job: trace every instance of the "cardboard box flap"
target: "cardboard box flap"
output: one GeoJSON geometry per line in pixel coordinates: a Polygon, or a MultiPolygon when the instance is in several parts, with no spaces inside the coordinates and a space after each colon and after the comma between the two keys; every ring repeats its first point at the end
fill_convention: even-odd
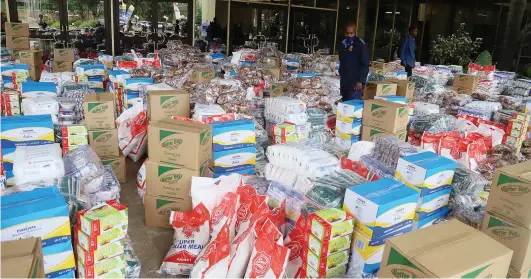
{"type": "Polygon", "coordinates": [[[1,243],[1,262],[2,266],[1,275],[2,278],[39,278],[44,277],[44,266],[42,258],[43,257],[41,238],[28,238],[18,240],[6,241],[1,243]]]}
{"type": "Polygon", "coordinates": [[[34,265],[35,257],[30,255],[25,256],[17,257],[14,258],[2,259],[2,266],[11,268],[2,268],[1,274],[2,278],[38,278],[31,275],[31,271],[34,265]]]}
{"type": "Polygon", "coordinates": [[[41,250],[41,243],[40,238],[33,237],[31,238],[23,239],[19,240],[5,241],[1,242],[1,249],[2,251],[1,256],[2,260],[9,258],[21,257],[37,253],[41,250]]]}
{"type": "Polygon", "coordinates": [[[168,120],[158,121],[149,124],[152,124],[158,127],[175,130],[180,130],[193,133],[197,132],[201,132],[208,129],[211,129],[211,126],[207,124],[204,124],[186,121],[169,119],[168,120]]]}
{"type": "Polygon", "coordinates": [[[395,108],[400,108],[407,107],[406,105],[397,103],[391,102],[385,100],[377,99],[373,99],[375,100],[370,100],[371,105],[384,105],[388,107],[395,108]]]}
{"type": "Polygon", "coordinates": [[[500,168],[499,171],[519,177],[522,179],[526,180],[531,181],[531,161],[527,161],[529,162],[525,162],[500,168]]]}
{"type": "Polygon", "coordinates": [[[108,94],[90,94],[85,97],[85,101],[91,101],[89,102],[98,101],[114,101],[114,97],[112,95],[108,94]]]}
{"type": "Polygon", "coordinates": [[[456,220],[452,220],[443,223],[387,240],[395,246],[400,248],[403,253],[413,259],[413,263],[423,268],[423,272],[430,271],[435,277],[442,278],[448,278],[460,274],[470,274],[474,272],[481,272],[481,268],[494,260],[505,256],[512,251],[503,245],[495,241],[486,235],[456,220]]]}
{"type": "Polygon", "coordinates": [[[148,90],[148,94],[151,95],[163,96],[167,95],[180,94],[189,94],[187,90],[179,89],[175,89],[171,90],[148,90]]]}

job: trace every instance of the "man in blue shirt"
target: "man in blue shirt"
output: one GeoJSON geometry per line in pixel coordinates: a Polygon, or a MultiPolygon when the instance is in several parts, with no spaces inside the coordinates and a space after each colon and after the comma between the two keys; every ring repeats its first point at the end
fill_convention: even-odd
{"type": "Polygon", "coordinates": [[[416,44],[415,38],[418,33],[417,27],[413,26],[409,28],[409,33],[402,41],[400,51],[400,55],[401,63],[405,68],[407,72],[409,78],[412,74],[412,70],[415,66],[415,62],[416,62],[415,58],[416,44]]]}
{"type": "Polygon", "coordinates": [[[340,64],[339,68],[340,82],[342,100],[345,101],[357,99],[361,99],[367,78],[370,64],[368,50],[363,40],[356,36],[356,24],[347,24],[345,31],[345,38],[339,46],[339,56],[340,64]]]}

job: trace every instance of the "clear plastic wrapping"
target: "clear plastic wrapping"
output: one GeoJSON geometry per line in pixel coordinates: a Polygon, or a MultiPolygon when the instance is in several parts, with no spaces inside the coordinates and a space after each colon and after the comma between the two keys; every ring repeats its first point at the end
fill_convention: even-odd
{"type": "Polygon", "coordinates": [[[416,133],[420,133],[427,132],[432,133],[449,132],[455,130],[455,124],[456,118],[450,115],[436,114],[430,114],[426,115],[420,116],[414,118],[411,122],[410,127],[410,131],[416,133]]]}
{"type": "Polygon", "coordinates": [[[125,269],[125,278],[130,279],[135,279],[140,277],[141,269],[141,264],[139,259],[134,252],[132,243],[129,237],[129,235],[125,235],[127,236],[123,239],[124,243],[124,252],[125,260],[127,265],[125,269]]]}
{"type": "Polygon", "coordinates": [[[78,148],[67,153],[63,158],[65,166],[65,175],[69,176],[74,177],[80,180],[81,184],[84,185],[97,178],[103,175],[103,166],[98,156],[89,145],[82,145],[78,147],[78,148]]]}
{"type": "Polygon", "coordinates": [[[489,185],[489,181],[479,174],[460,164],[457,164],[452,183],[453,194],[457,195],[466,196],[479,196],[480,192],[485,190],[489,185]]]}
{"type": "MultiPolygon", "coordinates": [[[[417,149],[411,145],[400,140],[393,136],[378,136],[373,141],[375,145],[372,153],[372,157],[378,161],[394,174],[398,160],[401,157],[418,153],[417,149]]],[[[363,158],[368,156],[362,156],[363,158]]]]}

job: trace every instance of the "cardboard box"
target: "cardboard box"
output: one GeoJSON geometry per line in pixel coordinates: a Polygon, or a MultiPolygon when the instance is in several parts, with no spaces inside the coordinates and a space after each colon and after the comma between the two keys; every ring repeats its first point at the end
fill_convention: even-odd
{"type": "Polygon", "coordinates": [[[29,37],[29,24],[27,23],[7,22],[6,21],[5,26],[6,37],[13,36],[20,36],[29,37]]]}
{"type": "Polygon", "coordinates": [[[374,75],[383,75],[385,74],[384,70],[375,68],[374,67],[370,67],[369,71],[374,75]]]}
{"type": "Polygon", "coordinates": [[[73,62],[69,61],[55,61],[54,59],[52,66],[52,70],[54,73],[65,72],[73,72],[73,62]]]}
{"type": "Polygon", "coordinates": [[[146,195],[144,197],[145,223],[147,227],[164,228],[172,228],[169,223],[169,218],[171,211],[179,211],[188,212],[192,210],[192,204],[189,198],[188,200],[181,198],[158,197],[146,195]]]}
{"type": "Polygon", "coordinates": [[[397,84],[390,82],[367,82],[366,87],[363,94],[363,99],[365,100],[369,100],[374,99],[375,95],[376,96],[384,95],[382,96],[396,95],[397,88],[397,84]]]}
{"type": "Polygon", "coordinates": [[[517,223],[524,228],[531,229],[531,161],[517,164],[496,169],[492,183],[486,210],[497,214],[517,223]]]}
{"type": "Polygon", "coordinates": [[[206,161],[211,161],[212,157],[212,134],[210,125],[178,120],[168,120],[170,121],[150,122],[148,126],[148,149],[150,160],[167,163],[180,165],[191,170],[200,170],[206,161]]]}
{"type": "Polygon", "coordinates": [[[114,257],[120,255],[124,253],[124,240],[120,240],[115,242],[109,243],[102,246],[95,251],[87,251],[83,249],[80,245],[76,245],[77,257],[78,261],[84,265],[88,265],[88,266],[96,264],[105,260],[106,259],[114,257]]]}
{"type": "Polygon", "coordinates": [[[315,270],[321,274],[326,274],[327,271],[341,265],[347,265],[349,260],[349,251],[341,251],[321,258],[313,253],[308,251],[307,258],[308,266],[315,270]]]}
{"type": "Polygon", "coordinates": [[[389,233],[412,225],[419,196],[418,192],[413,189],[406,186],[399,182],[389,178],[385,178],[379,180],[358,185],[347,188],[345,195],[343,207],[345,211],[356,219],[354,226],[355,230],[370,239],[380,238],[389,233]]]}
{"type": "Polygon", "coordinates": [[[30,66],[29,69],[30,78],[35,81],[39,81],[42,71],[41,65],[36,65],[38,66],[30,66]]]}
{"type": "Polygon", "coordinates": [[[271,89],[269,90],[270,96],[271,97],[277,97],[284,96],[284,94],[287,90],[287,84],[282,82],[275,82],[271,84],[271,89]]]}
{"type": "Polygon", "coordinates": [[[22,63],[27,64],[31,66],[38,66],[42,65],[42,52],[38,50],[24,50],[18,52],[18,56],[16,56],[20,61],[22,63]]]}
{"type": "Polygon", "coordinates": [[[522,227],[515,223],[494,213],[487,212],[483,221],[482,230],[485,234],[509,248],[513,250],[513,254],[510,266],[517,271],[521,271],[531,267],[531,231],[522,227]]]}
{"type": "Polygon", "coordinates": [[[17,50],[26,50],[30,49],[29,38],[30,37],[24,36],[18,36],[14,35],[12,36],[7,35],[6,38],[6,47],[10,49],[17,50]]]}
{"type": "Polygon", "coordinates": [[[376,61],[374,61],[371,63],[371,67],[375,69],[383,70],[384,73],[391,72],[394,70],[394,66],[392,63],[388,63],[376,61]]]}
{"type": "MultiPolygon", "coordinates": [[[[108,94],[92,94],[85,97],[84,103],[85,125],[89,130],[98,129],[115,129],[115,118],[114,99],[112,95],[108,94]]],[[[105,156],[111,156],[110,154],[105,156]]]]}
{"type": "Polygon", "coordinates": [[[213,152],[250,147],[254,147],[256,143],[255,127],[253,122],[249,120],[231,120],[233,121],[217,122],[211,123],[213,139],[213,152]]]}
{"type": "Polygon", "coordinates": [[[384,254],[378,275],[379,278],[482,278],[503,278],[507,273],[513,252],[508,248],[492,239],[481,232],[454,219],[443,223],[388,239],[385,247],[384,254]]]}
{"type": "Polygon", "coordinates": [[[89,130],[88,132],[89,144],[99,157],[109,156],[116,157],[120,156],[120,149],[118,143],[118,133],[117,129],[110,129],[106,130],[100,129],[102,130],[89,130]]]}
{"type": "Polygon", "coordinates": [[[255,146],[229,150],[222,151],[218,151],[213,153],[213,161],[214,173],[224,173],[229,174],[232,172],[250,168],[254,167],[256,164],[256,150],[255,146]]]}
{"type": "Polygon", "coordinates": [[[2,278],[45,278],[42,247],[41,238],[37,237],[38,238],[32,238],[8,241],[1,242],[1,249],[2,253],[0,262],[2,266],[1,273],[2,278]]]}
{"type": "Polygon", "coordinates": [[[424,152],[416,154],[410,155],[399,158],[395,172],[394,179],[401,182],[410,187],[418,189],[421,197],[438,191],[442,188],[451,185],[456,167],[456,162],[445,157],[432,152],[424,152]]]}
{"type": "Polygon", "coordinates": [[[436,188],[439,190],[425,195],[420,197],[419,199],[415,217],[417,220],[426,218],[436,211],[444,207],[448,204],[450,196],[452,189],[451,185],[444,185],[446,186],[436,188]]]}
{"type": "Polygon", "coordinates": [[[344,117],[352,119],[352,123],[354,120],[351,118],[362,118],[363,114],[364,106],[364,101],[358,100],[349,100],[351,101],[347,101],[338,103],[337,108],[337,118],[343,121],[350,122],[344,117]]]}
{"type": "Polygon", "coordinates": [[[78,215],[81,231],[90,236],[97,236],[102,234],[106,231],[110,230],[116,227],[128,226],[128,208],[117,201],[112,200],[100,204],[88,210],[82,212],[78,215]]]}
{"type": "Polygon", "coordinates": [[[397,86],[396,95],[405,97],[409,100],[413,99],[413,97],[415,89],[415,84],[416,83],[405,80],[391,80],[392,82],[397,84],[397,86]]]}
{"type": "Polygon", "coordinates": [[[114,158],[102,157],[101,160],[103,165],[110,165],[113,171],[113,172],[121,184],[122,183],[126,183],[127,181],[127,174],[126,176],[127,171],[126,164],[126,160],[124,156],[120,156],[114,158]]]}
{"type": "Polygon", "coordinates": [[[113,228],[108,230],[97,236],[90,236],[84,233],[78,229],[75,230],[76,238],[78,243],[77,244],[82,247],[86,251],[95,251],[101,249],[105,245],[118,241],[122,239],[126,236],[128,225],[124,225],[122,226],[113,228]]]}
{"type": "Polygon", "coordinates": [[[179,90],[166,90],[148,91],[148,102],[149,108],[148,112],[149,116],[149,120],[154,121],[169,120],[173,116],[179,116],[189,118],[190,116],[190,97],[188,92],[184,90],[179,90]]]}
{"type": "Polygon", "coordinates": [[[329,242],[330,240],[352,234],[354,227],[354,221],[353,217],[348,214],[344,211],[336,208],[331,208],[329,209],[324,209],[314,213],[310,214],[308,217],[310,229],[311,234],[315,236],[319,241],[324,242],[329,242]]]}
{"type": "Polygon", "coordinates": [[[462,87],[454,87],[456,86],[453,87],[451,88],[459,94],[466,94],[470,95],[470,94],[474,93],[475,89],[468,88],[462,87]]]}
{"type": "Polygon", "coordinates": [[[416,212],[415,219],[415,220],[413,224],[413,230],[418,230],[432,226],[438,224],[438,223],[446,221],[445,217],[447,216],[449,212],[449,208],[446,206],[443,207],[438,209],[432,212],[427,214],[422,218],[418,217],[421,216],[417,213],[416,212]]]}
{"type": "Polygon", "coordinates": [[[479,81],[479,77],[475,75],[472,75],[460,73],[455,73],[454,76],[453,87],[456,88],[466,88],[472,90],[476,89],[478,85],[479,81]]]}
{"type": "Polygon", "coordinates": [[[363,124],[384,130],[385,132],[395,133],[406,130],[409,117],[409,110],[407,105],[399,104],[382,100],[367,100],[364,105],[363,118],[363,124]]]}
{"type": "Polygon", "coordinates": [[[56,48],[54,50],[54,61],[65,62],[73,62],[75,61],[74,50],[75,49],[69,48],[64,49],[56,48]]]}
{"type": "Polygon", "coordinates": [[[215,78],[215,72],[213,69],[195,68],[194,68],[192,73],[190,76],[189,80],[194,83],[201,83],[208,82],[213,79],[215,78]]]}
{"type": "Polygon", "coordinates": [[[125,269],[127,265],[124,254],[118,256],[106,259],[100,262],[93,265],[85,265],[78,260],[78,274],[79,278],[125,278],[125,269]]]}
{"type": "Polygon", "coordinates": [[[147,195],[154,196],[161,196],[177,198],[181,198],[185,201],[191,203],[191,198],[189,194],[190,190],[191,180],[193,176],[206,176],[209,162],[205,162],[201,168],[197,170],[193,170],[187,169],[181,166],[162,163],[154,161],[151,158],[145,161],[146,173],[146,185],[150,185],[147,188],[147,195]]]}
{"type": "Polygon", "coordinates": [[[349,250],[350,248],[352,237],[351,235],[346,235],[342,237],[336,238],[330,241],[326,242],[322,242],[314,236],[310,234],[308,244],[309,251],[316,255],[316,256],[320,258],[324,258],[329,255],[346,250],[349,250]]]}
{"type": "Polygon", "coordinates": [[[531,267],[527,269],[527,270],[519,272],[511,268],[510,267],[507,274],[507,278],[531,278],[531,267]]]}
{"type": "Polygon", "coordinates": [[[407,132],[406,130],[395,132],[397,133],[391,133],[381,129],[372,127],[367,125],[362,125],[361,138],[361,140],[366,141],[373,141],[375,137],[380,136],[394,136],[399,139],[403,141],[405,141],[406,140],[407,132]]]}

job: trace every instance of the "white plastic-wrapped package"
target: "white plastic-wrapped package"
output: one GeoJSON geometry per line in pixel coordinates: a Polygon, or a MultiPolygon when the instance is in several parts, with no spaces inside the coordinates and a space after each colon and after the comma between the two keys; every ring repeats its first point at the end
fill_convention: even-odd
{"type": "Polygon", "coordinates": [[[23,110],[24,115],[37,115],[48,114],[52,115],[52,119],[56,119],[59,112],[59,104],[56,98],[43,96],[38,98],[26,98],[22,99],[21,106],[22,112],[23,110]]]}
{"type": "Polygon", "coordinates": [[[373,148],[374,148],[374,143],[369,141],[359,141],[355,143],[351,145],[351,147],[348,154],[348,159],[352,160],[353,161],[359,161],[360,157],[364,155],[367,155],[371,153],[373,148]]]}
{"type": "Polygon", "coordinates": [[[60,145],[56,143],[52,144],[31,146],[18,146],[15,150],[13,170],[15,184],[18,185],[31,182],[45,181],[62,178],[65,174],[64,164],[62,158],[62,154],[60,145]]]}
{"type": "Polygon", "coordinates": [[[138,170],[136,182],[138,196],[142,197],[145,195],[146,191],[146,162],[144,161],[141,166],[139,170],[138,170]]]}
{"type": "MultiPolygon", "coordinates": [[[[313,186],[313,184],[307,177],[299,175],[291,170],[285,169],[274,165],[270,163],[267,163],[265,169],[265,176],[267,180],[273,181],[289,187],[292,189],[304,194],[308,192],[313,186]]],[[[279,198],[279,204],[282,199],[283,198],[279,198]]]]}
{"type": "Polygon", "coordinates": [[[421,115],[434,114],[438,114],[439,112],[439,107],[438,105],[424,102],[415,102],[413,103],[414,109],[414,115],[421,116],[421,115]]]}
{"type": "Polygon", "coordinates": [[[242,181],[241,175],[233,173],[228,176],[222,176],[216,179],[203,177],[192,177],[190,194],[192,198],[192,206],[195,208],[199,203],[203,203],[208,208],[209,212],[213,212],[215,207],[219,205],[228,192],[236,193],[239,186],[241,185],[242,181]]]}
{"type": "Polygon", "coordinates": [[[124,155],[128,155],[133,154],[132,159],[136,161],[142,156],[145,151],[147,128],[148,121],[147,120],[147,111],[143,108],[142,104],[134,104],[132,107],[124,111],[116,120],[118,131],[118,142],[121,150],[124,155]]]}
{"type": "Polygon", "coordinates": [[[265,104],[264,117],[269,121],[276,124],[287,122],[292,123],[296,125],[302,125],[308,122],[308,116],[306,113],[306,104],[294,98],[281,96],[283,97],[270,98],[266,99],[265,104]]]}
{"type": "Polygon", "coordinates": [[[226,112],[220,105],[214,104],[195,104],[194,111],[194,113],[192,119],[199,121],[203,121],[203,119],[213,116],[222,115],[226,114],[226,112]]]}
{"type": "Polygon", "coordinates": [[[210,239],[210,214],[204,205],[201,203],[190,212],[182,212],[172,211],[170,215],[170,223],[174,229],[174,242],[163,261],[159,271],[161,274],[174,275],[185,275],[190,273],[195,262],[196,258],[210,239]]]}

